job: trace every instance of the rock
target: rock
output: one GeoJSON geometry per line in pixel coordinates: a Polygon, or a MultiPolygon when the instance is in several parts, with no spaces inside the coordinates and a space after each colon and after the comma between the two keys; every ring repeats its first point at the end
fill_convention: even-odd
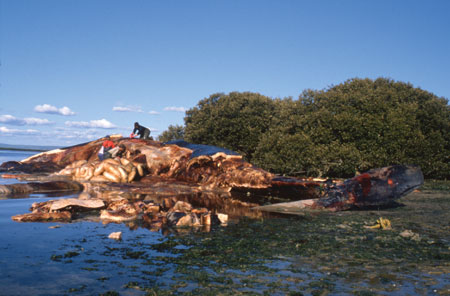
{"type": "Polygon", "coordinates": [[[55,201],[53,200],[47,200],[49,201],[40,202],[36,202],[31,205],[30,210],[31,211],[35,213],[38,212],[44,212],[48,213],[52,204],[55,201]]]}
{"type": "Polygon", "coordinates": [[[176,225],[181,218],[185,216],[187,216],[187,214],[183,212],[169,212],[166,216],[168,223],[172,225],[176,225]]]}
{"type": "Polygon", "coordinates": [[[54,201],[50,207],[50,212],[59,211],[66,208],[78,207],[79,208],[94,210],[99,209],[105,207],[105,203],[100,199],[86,199],[88,200],[71,198],[69,199],[61,199],[54,201]]]}
{"type": "Polygon", "coordinates": [[[147,204],[144,212],[147,213],[159,213],[161,209],[161,207],[159,205],[155,204],[147,204]]]}
{"type": "Polygon", "coordinates": [[[138,217],[137,213],[130,213],[123,209],[115,211],[103,210],[100,213],[100,219],[103,220],[109,221],[120,222],[131,221],[137,219],[138,217]]]}
{"type": "Polygon", "coordinates": [[[117,240],[121,240],[122,238],[122,232],[114,232],[110,234],[109,234],[108,238],[111,239],[117,240]]]}
{"type": "Polygon", "coordinates": [[[172,211],[189,212],[192,210],[192,205],[189,203],[182,201],[177,201],[174,206],[169,210],[172,211]]]}
{"type": "Polygon", "coordinates": [[[216,213],[217,217],[221,224],[227,224],[228,220],[228,215],[226,214],[217,213],[217,215],[216,213]]]}
{"type": "Polygon", "coordinates": [[[178,227],[185,227],[196,226],[200,226],[201,224],[199,219],[196,214],[190,213],[192,214],[187,214],[179,219],[176,223],[175,225],[178,227]]]}
{"type": "Polygon", "coordinates": [[[193,208],[191,212],[197,214],[197,215],[201,215],[205,214],[209,212],[207,208],[195,208],[194,210],[193,208]]]}
{"type": "Polygon", "coordinates": [[[179,227],[185,227],[192,226],[193,224],[192,218],[191,215],[186,215],[182,217],[176,222],[176,226],[179,227]]]}
{"type": "Polygon", "coordinates": [[[70,222],[72,216],[70,212],[66,211],[61,211],[63,212],[42,213],[42,212],[31,213],[13,216],[12,219],[13,220],[17,222],[70,222]]]}
{"type": "Polygon", "coordinates": [[[198,216],[194,213],[191,213],[190,215],[192,220],[192,226],[201,226],[201,221],[198,216]]]}
{"type": "Polygon", "coordinates": [[[100,219],[105,220],[118,222],[131,221],[137,219],[141,210],[137,204],[131,203],[126,199],[120,199],[109,204],[107,209],[100,212],[100,219]]]}
{"type": "Polygon", "coordinates": [[[206,213],[201,216],[201,224],[203,225],[207,225],[207,226],[211,225],[211,217],[210,213],[206,213]]]}
{"type": "Polygon", "coordinates": [[[176,202],[172,199],[174,198],[164,198],[163,202],[163,206],[165,209],[169,209],[173,207],[175,203],[176,202]]]}
{"type": "Polygon", "coordinates": [[[405,230],[399,234],[401,237],[406,238],[410,238],[412,240],[416,241],[420,241],[421,239],[419,235],[420,234],[415,233],[410,230],[405,230]]]}
{"type": "Polygon", "coordinates": [[[351,226],[344,224],[339,224],[335,226],[337,227],[336,228],[344,229],[346,230],[350,230],[351,228],[351,226]]]}
{"type": "Polygon", "coordinates": [[[401,237],[408,238],[413,236],[415,234],[410,230],[405,230],[403,231],[399,234],[401,237]]]}

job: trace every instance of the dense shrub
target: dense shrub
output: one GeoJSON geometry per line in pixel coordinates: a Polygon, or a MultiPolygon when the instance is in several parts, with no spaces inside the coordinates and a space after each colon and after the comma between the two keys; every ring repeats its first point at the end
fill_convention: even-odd
{"type": "Polygon", "coordinates": [[[185,123],[185,139],[192,142],[219,146],[237,151],[242,154],[249,160],[265,169],[281,174],[296,175],[340,177],[352,176],[358,171],[394,164],[419,164],[426,178],[450,178],[450,110],[447,99],[440,98],[429,92],[414,87],[410,84],[383,78],[375,79],[352,79],[324,90],[305,90],[296,101],[291,98],[274,100],[256,93],[245,93],[215,94],[199,102],[197,106],[186,112],[185,123]]]}
{"type": "Polygon", "coordinates": [[[227,95],[223,94],[214,94],[200,101],[197,106],[187,111],[185,119],[185,139],[191,142],[201,144],[209,144],[233,150],[240,153],[250,161],[262,134],[267,131],[271,123],[271,119],[274,109],[274,100],[256,93],[245,92],[243,93],[233,92],[227,95]]]}
{"type": "Polygon", "coordinates": [[[183,140],[184,138],[185,131],[184,130],[184,126],[178,125],[169,125],[168,130],[164,131],[158,138],[159,141],[163,142],[167,142],[175,140],[183,140]]]}

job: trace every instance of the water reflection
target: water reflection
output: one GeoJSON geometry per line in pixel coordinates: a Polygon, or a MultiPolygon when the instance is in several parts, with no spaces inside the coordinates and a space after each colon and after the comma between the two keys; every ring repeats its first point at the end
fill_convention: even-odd
{"type": "MultiPolygon", "coordinates": [[[[234,193],[223,189],[209,190],[192,184],[171,180],[155,178],[153,182],[125,184],[115,183],[97,183],[89,182],[83,183],[84,188],[83,192],[66,191],[40,192],[39,196],[51,199],[58,198],[73,198],[87,200],[100,199],[104,201],[106,210],[110,211],[110,205],[118,201],[124,201],[124,211],[138,207],[146,208],[153,206],[158,207],[158,211],[140,211],[136,218],[131,221],[118,220],[110,221],[101,218],[101,211],[80,208],[76,205],[66,209],[72,213],[72,222],[90,221],[100,223],[123,223],[131,230],[143,228],[153,231],[161,231],[164,235],[175,232],[182,233],[197,231],[211,231],[211,226],[224,225],[217,220],[218,214],[225,214],[231,223],[238,221],[242,216],[254,219],[259,219],[274,216],[266,212],[257,211],[252,209],[260,204],[257,197],[250,197],[241,193],[234,193]],[[213,217],[211,224],[201,222],[189,227],[175,227],[172,221],[168,222],[166,216],[177,202],[184,202],[190,204],[193,210],[184,213],[193,216],[197,215],[195,219],[202,220],[205,213],[213,217]]],[[[8,199],[13,199],[31,197],[37,193],[19,194],[8,195],[8,199]]],[[[28,215],[23,213],[15,213],[18,217],[28,215]]],[[[34,222],[44,222],[38,216],[34,222]]],[[[21,221],[20,218],[14,221],[21,221]]]]}
{"type": "MultiPolygon", "coordinates": [[[[122,199],[126,199],[131,202],[136,202],[140,201],[146,204],[153,204],[161,206],[161,212],[156,214],[142,216],[138,219],[127,222],[120,222],[102,221],[97,215],[96,220],[103,223],[124,223],[129,229],[134,230],[138,228],[145,228],[151,231],[160,231],[166,235],[172,233],[187,233],[200,231],[209,232],[214,225],[220,225],[220,223],[205,224],[189,227],[172,227],[166,220],[164,215],[179,201],[185,202],[191,204],[194,209],[200,209],[204,208],[206,212],[210,212],[214,215],[219,213],[228,215],[230,223],[237,222],[240,218],[245,217],[258,219],[270,217],[274,215],[272,214],[251,209],[259,204],[237,200],[229,193],[200,192],[196,192],[173,195],[159,194],[147,194],[127,192],[115,190],[110,191],[106,190],[101,191],[95,190],[89,191],[89,190],[80,194],[81,198],[88,196],[91,198],[97,198],[108,201],[122,199]]],[[[92,221],[94,217],[84,217],[92,221]]]]}

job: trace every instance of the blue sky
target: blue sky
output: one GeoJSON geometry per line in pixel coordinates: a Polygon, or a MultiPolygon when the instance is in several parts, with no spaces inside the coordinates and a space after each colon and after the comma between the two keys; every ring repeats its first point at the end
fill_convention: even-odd
{"type": "Polygon", "coordinates": [[[296,97],[305,89],[322,89],[354,77],[365,78],[387,77],[399,81],[409,82],[440,97],[450,98],[450,1],[379,0],[375,1],[345,0],[326,1],[202,0],[183,1],[91,0],[0,0],[0,144],[70,145],[117,133],[129,135],[135,120],[150,128],[156,137],[170,125],[183,124],[184,111],[193,107],[202,99],[216,92],[246,91],[257,92],[273,98],[296,97]]]}

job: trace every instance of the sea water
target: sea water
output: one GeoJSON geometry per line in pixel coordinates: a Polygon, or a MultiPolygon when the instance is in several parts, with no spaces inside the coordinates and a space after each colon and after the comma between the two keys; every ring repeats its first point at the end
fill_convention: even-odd
{"type": "MultiPolygon", "coordinates": [[[[98,222],[54,223],[21,223],[13,221],[11,217],[15,215],[29,213],[30,206],[35,202],[43,202],[51,199],[62,198],[78,197],[78,194],[61,195],[56,197],[45,194],[31,194],[25,198],[16,196],[0,196],[0,295],[59,295],[75,292],[82,294],[97,294],[103,291],[113,290],[120,291],[129,280],[116,265],[111,263],[103,254],[111,248],[123,249],[128,247],[124,241],[115,241],[108,238],[109,233],[122,231],[124,239],[133,239],[140,237],[140,242],[150,244],[156,242],[163,237],[161,233],[153,233],[143,229],[130,230],[125,224],[103,224],[98,222]],[[91,263],[95,261],[103,261],[103,267],[97,267],[94,271],[91,263]]],[[[20,161],[39,152],[29,151],[0,150],[0,164],[7,161],[20,161]]],[[[21,182],[15,179],[8,179],[0,178],[1,185],[21,182]]],[[[142,294],[138,291],[134,291],[133,295],[142,294]]]]}
{"type": "MultiPolygon", "coordinates": [[[[157,244],[164,244],[167,239],[161,232],[152,232],[147,229],[130,227],[123,223],[103,224],[99,222],[77,221],[70,223],[24,223],[14,222],[11,217],[18,214],[28,213],[32,203],[58,198],[78,197],[77,193],[55,197],[44,194],[32,194],[24,198],[16,196],[0,197],[0,295],[100,295],[112,291],[122,295],[145,295],[144,291],[133,288],[136,284],[146,287],[155,287],[159,289],[178,289],[178,294],[190,292],[199,287],[207,289],[209,285],[194,279],[186,281],[186,273],[178,280],[180,274],[175,264],[162,261],[160,257],[175,257],[179,254],[163,248],[151,248],[157,244]],[[123,240],[117,241],[108,238],[109,233],[121,231],[123,240]]],[[[448,273],[433,275],[419,271],[414,273],[409,271],[396,273],[400,280],[380,284],[374,283],[375,292],[370,292],[366,278],[350,280],[341,276],[355,273],[356,267],[350,265],[344,269],[345,273],[323,272],[327,270],[333,270],[334,266],[323,271],[307,265],[309,261],[314,262],[314,258],[299,259],[278,257],[277,261],[268,261],[267,268],[279,270],[275,273],[258,271],[225,270],[228,274],[232,274],[234,287],[241,283],[240,293],[262,294],[265,288],[262,279],[270,285],[288,285],[292,291],[303,291],[308,295],[312,293],[315,286],[329,283],[334,289],[330,294],[349,295],[361,289],[369,295],[379,292],[380,295],[435,295],[448,293],[449,284],[448,273]],[[253,287],[246,288],[246,282],[253,283],[253,287]],[[400,284],[399,288],[392,290],[393,284],[400,284]]],[[[23,160],[36,152],[0,150],[0,163],[12,160],[23,160]]],[[[213,282],[216,287],[222,287],[226,294],[230,294],[226,282],[213,282]]],[[[17,183],[16,179],[0,179],[0,184],[17,183]]],[[[198,266],[188,266],[187,269],[197,273],[203,270],[198,266]]],[[[205,268],[209,276],[221,278],[212,271],[205,268]]],[[[206,246],[214,236],[205,240],[206,246]]],[[[285,295],[283,288],[277,295],[285,295]]],[[[390,233],[377,235],[383,238],[390,233]]],[[[210,256],[205,256],[205,260],[211,260],[210,256]]],[[[301,219],[294,223],[302,223],[301,219]]],[[[241,241],[241,236],[235,236],[241,241]]]]}
{"type": "MultiPolygon", "coordinates": [[[[0,165],[5,162],[10,161],[19,161],[27,158],[39,152],[30,151],[10,150],[0,150],[0,165]]],[[[15,179],[8,179],[0,178],[0,184],[8,184],[17,183],[19,182],[15,179]]]]}
{"type": "Polygon", "coordinates": [[[29,157],[39,152],[30,151],[10,150],[0,150],[0,164],[7,161],[19,161],[29,157]]]}

